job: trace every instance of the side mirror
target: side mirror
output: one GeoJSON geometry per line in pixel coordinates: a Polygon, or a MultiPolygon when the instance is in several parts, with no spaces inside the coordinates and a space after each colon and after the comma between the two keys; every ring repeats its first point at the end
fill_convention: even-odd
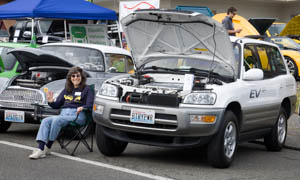
{"type": "Polygon", "coordinates": [[[249,70],[245,72],[244,76],[244,80],[251,81],[258,80],[262,80],[264,78],[264,74],[262,70],[261,69],[253,68],[254,69],[249,69],[249,70]]]}
{"type": "Polygon", "coordinates": [[[114,73],[118,72],[117,71],[116,67],[110,67],[109,70],[109,72],[114,73]]]}
{"type": "Polygon", "coordinates": [[[25,31],[23,34],[24,37],[31,37],[32,35],[31,31],[25,31]]]}

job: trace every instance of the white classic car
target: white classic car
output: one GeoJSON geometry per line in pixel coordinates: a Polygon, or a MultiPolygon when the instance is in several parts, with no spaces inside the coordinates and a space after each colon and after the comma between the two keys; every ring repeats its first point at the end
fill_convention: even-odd
{"type": "Polygon", "coordinates": [[[134,143],[170,147],[194,147],[206,145],[208,162],[215,167],[224,168],[229,167],[234,158],[239,142],[263,138],[267,149],[273,151],[279,151],[285,142],[287,131],[287,120],[295,110],[296,96],[296,83],[294,78],[289,72],[283,57],[275,44],[252,39],[229,37],[226,31],[221,24],[202,14],[162,10],[145,10],[134,12],[123,19],[122,24],[133,56],[136,69],[135,74],[116,76],[105,81],[95,98],[96,109],[92,115],[96,124],[96,139],[99,150],[106,156],[116,156],[121,154],[129,143],[134,143]]]}
{"type": "Polygon", "coordinates": [[[12,122],[31,123],[39,123],[42,118],[53,115],[59,112],[49,107],[45,95],[45,91],[54,91],[54,96],[58,96],[65,86],[65,80],[68,70],[74,66],[79,66],[83,68],[87,75],[87,84],[95,84],[95,88],[96,92],[100,89],[102,82],[107,79],[121,73],[126,73],[133,70],[133,64],[130,52],[126,50],[116,47],[100,45],[72,43],[54,43],[41,46],[39,49],[29,48],[18,48],[8,52],[15,56],[21,67],[21,73],[9,79],[2,79],[0,83],[2,83],[2,91],[0,94],[0,132],[6,132],[12,122]],[[40,109],[37,106],[33,106],[33,104],[38,104],[46,108],[40,109]]]}

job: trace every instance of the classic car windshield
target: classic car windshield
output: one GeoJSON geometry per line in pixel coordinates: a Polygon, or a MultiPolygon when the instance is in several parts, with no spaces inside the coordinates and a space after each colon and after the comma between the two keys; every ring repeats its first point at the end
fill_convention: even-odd
{"type": "Polygon", "coordinates": [[[60,56],[64,58],[68,62],[81,67],[86,70],[93,71],[104,71],[104,59],[103,54],[99,51],[94,49],[81,47],[67,46],[63,46],[59,45],[61,46],[45,46],[41,47],[41,49],[51,51],[60,56]]]}
{"type": "Polygon", "coordinates": [[[145,64],[142,69],[145,70],[149,69],[150,70],[164,71],[183,72],[189,72],[196,73],[209,72],[209,71],[225,77],[232,77],[233,75],[233,69],[227,67],[229,66],[227,65],[222,62],[218,61],[214,61],[205,59],[187,58],[172,57],[168,58],[158,59],[145,64]]]}
{"type": "Polygon", "coordinates": [[[290,38],[286,37],[273,37],[271,38],[267,38],[266,41],[271,42],[276,44],[282,49],[289,49],[300,50],[300,45],[290,38]]]}

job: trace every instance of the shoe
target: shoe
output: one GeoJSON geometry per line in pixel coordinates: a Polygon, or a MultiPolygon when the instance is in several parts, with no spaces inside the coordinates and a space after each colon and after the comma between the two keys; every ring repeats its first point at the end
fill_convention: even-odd
{"type": "Polygon", "coordinates": [[[31,159],[37,159],[46,157],[45,151],[43,151],[40,149],[36,150],[35,149],[31,155],[29,155],[30,160],[31,159]]]}
{"type": "Polygon", "coordinates": [[[45,155],[50,155],[51,153],[51,149],[49,149],[46,145],[44,149],[45,155]]]}

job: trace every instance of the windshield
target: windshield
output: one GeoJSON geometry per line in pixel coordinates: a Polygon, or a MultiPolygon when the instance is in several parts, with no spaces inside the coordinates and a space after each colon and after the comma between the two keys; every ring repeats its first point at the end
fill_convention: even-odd
{"type": "MultiPolygon", "coordinates": [[[[237,67],[240,67],[241,65],[241,60],[240,62],[241,56],[241,48],[240,44],[236,43],[233,43],[233,48],[234,56],[236,61],[237,67]]],[[[238,68],[237,75],[238,78],[240,75],[240,68],[238,68]]]]}
{"type": "Polygon", "coordinates": [[[60,56],[70,63],[74,64],[81,67],[86,70],[91,71],[104,71],[104,58],[102,53],[98,50],[87,48],[81,47],[65,46],[59,45],[61,46],[56,46],[52,45],[54,46],[46,46],[40,47],[42,50],[46,50],[54,52],[55,54],[60,56]]]}
{"type": "Polygon", "coordinates": [[[287,24],[284,23],[280,24],[272,24],[268,30],[270,32],[271,36],[278,36],[282,30],[283,30],[286,25],[287,24]]]}
{"type": "Polygon", "coordinates": [[[268,38],[267,41],[274,43],[278,45],[280,49],[289,49],[300,50],[300,45],[290,38],[286,37],[274,37],[272,38],[268,38]]]}
{"type": "Polygon", "coordinates": [[[48,31],[52,22],[52,20],[40,20],[39,23],[41,31],[43,34],[47,34],[48,31]]]}
{"type": "Polygon", "coordinates": [[[1,47],[0,48],[0,53],[3,63],[5,71],[6,70],[12,70],[17,60],[16,60],[15,56],[11,54],[7,54],[7,52],[11,50],[13,48],[1,47]]]}
{"type": "Polygon", "coordinates": [[[217,75],[221,80],[227,79],[231,79],[232,81],[233,75],[232,69],[228,69],[227,65],[219,61],[215,61],[204,59],[185,57],[167,57],[169,58],[157,59],[152,59],[151,62],[147,63],[142,67],[141,71],[147,72],[148,71],[162,73],[160,72],[177,73],[184,73],[182,74],[190,73],[206,77],[207,77],[209,73],[217,75]]]}

